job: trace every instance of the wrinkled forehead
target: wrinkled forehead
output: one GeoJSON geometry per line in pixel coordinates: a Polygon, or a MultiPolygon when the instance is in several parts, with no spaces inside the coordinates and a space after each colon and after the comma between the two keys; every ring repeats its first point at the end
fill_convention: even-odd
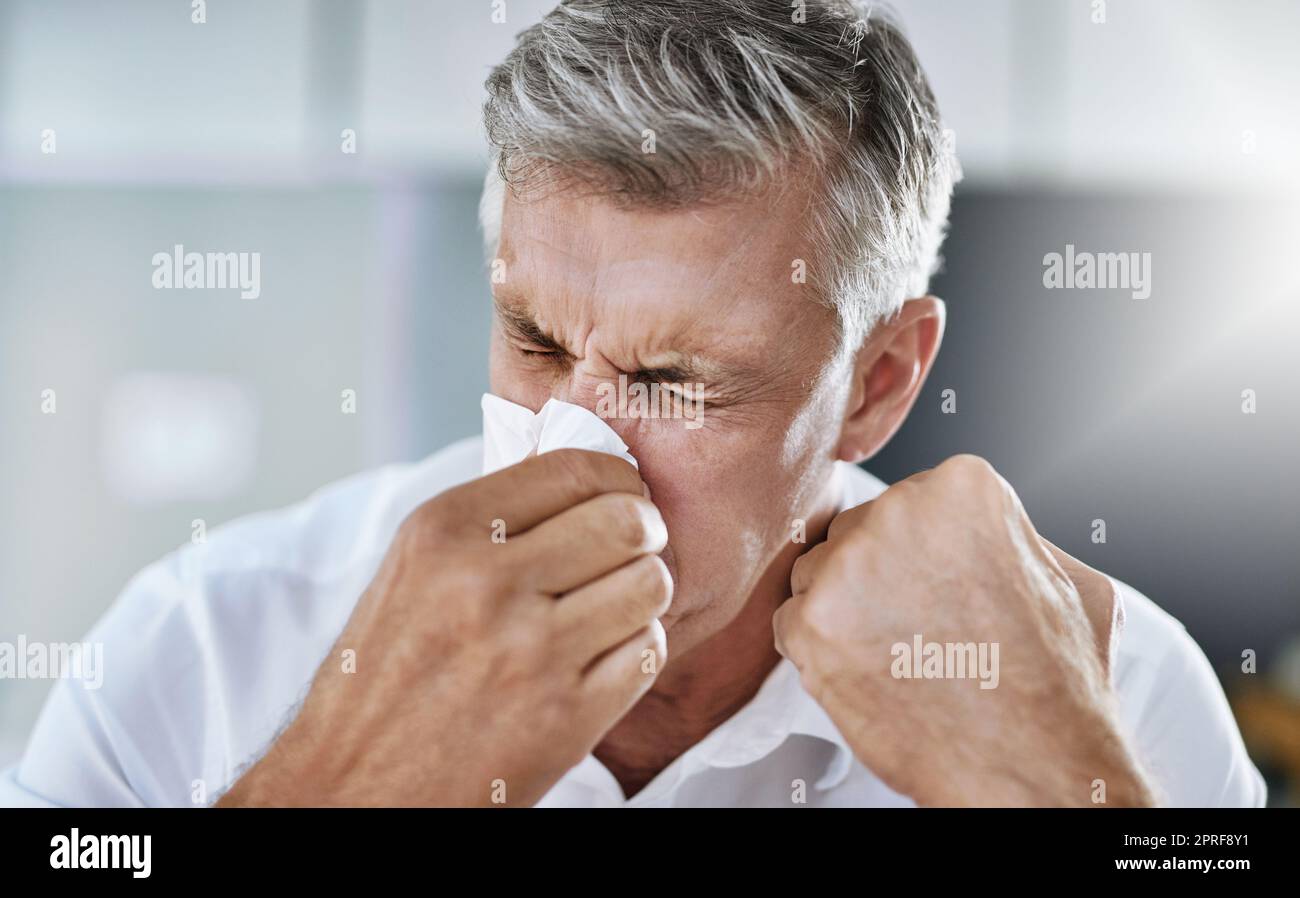
{"type": "Polygon", "coordinates": [[[655,209],[617,204],[599,196],[553,192],[539,198],[520,199],[507,192],[503,203],[501,236],[497,251],[500,276],[493,279],[497,300],[527,306],[540,316],[604,313],[641,316],[666,331],[712,326],[720,335],[733,326],[755,340],[796,324],[816,305],[801,268],[806,271],[811,251],[804,236],[804,198],[791,194],[778,199],[764,198],[671,209],[655,209]]]}

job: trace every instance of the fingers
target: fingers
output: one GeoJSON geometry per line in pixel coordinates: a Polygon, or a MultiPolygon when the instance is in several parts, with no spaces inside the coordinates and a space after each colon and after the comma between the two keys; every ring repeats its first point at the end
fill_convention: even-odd
{"type": "Polygon", "coordinates": [[[601,719],[618,721],[652,685],[667,658],[666,634],[661,623],[655,619],[646,627],[640,629],[626,640],[594,661],[584,673],[583,690],[592,713],[601,719]]]}
{"type": "Polygon", "coordinates": [[[871,512],[874,500],[859,504],[836,515],[832,520],[827,531],[827,540],[837,539],[844,533],[857,528],[871,512]]]}
{"type": "Polygon", "coordinates": [[[541,592],[556,594],[576,589],[618,568],[639,556],[660,553],[668,543],[666,526],[657,508],[645,498],[620,492],[596,496],[537,525],[509,543],[512,561],[531,587],[541,592]]]}
{"type": "Polygon", "coordinates": [[[787,659],[794,660],[790,653],[790,646],[799,612],[798,607],[802,599],[797,595],[785,600],[774,612],[772,622],[775,647],[780,654],[787,659]]]}
{"type": "Polygon", "coordinates": [[[808,590],[814,580],[819,569],[830,551],[830,542],[822,542],[800,555],[796,560],[791,571],[791,593],[796,596],[808,590]]]}
{"type": "Polygon", "coordinates": [[[504,521],[507,534],[513,537],[565,510],[603,493],[616,492],[644,496],[644,485],[636,468],[624,460],[605,453],[575,449],[560,449],[538,455],[442,494],[439,499],[452,509],[462,508],[466,518],[473,518],[486,529],[495,518],[504,521]]]}
{"type": "Polygon", "coordinates": [[[673,591],[672,579],[663,561],[655,555],[645,555],[585,586],[560,598],[556,605],[556,612],[568,655],[589,662],[647,627],[669,608],[673,591]]]}

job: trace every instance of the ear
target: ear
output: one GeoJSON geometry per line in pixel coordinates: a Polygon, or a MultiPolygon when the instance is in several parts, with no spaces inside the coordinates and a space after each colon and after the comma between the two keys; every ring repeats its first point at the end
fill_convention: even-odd
{"type": "Polygon", "coordinates": [[[906,301],[896,315],[879,323],[865,339],[855,358],[850,376],[852,381],[836,458],[857,464],[879,451],[902,424],[913,405],[936,357],[944,331],[946,312],[944,302],[933,295],[906,301]]]}

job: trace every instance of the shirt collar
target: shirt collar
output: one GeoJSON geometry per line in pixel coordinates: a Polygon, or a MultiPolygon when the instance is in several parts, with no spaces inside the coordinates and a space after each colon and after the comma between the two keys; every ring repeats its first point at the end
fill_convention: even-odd
{"type": "Polygon", "coordinates": [[[738,767],[754,763],[772,752],[791,735],[805,735],[829,742],[835,749],[834,755],[823,774],[814,785],[819,791],[837,787],[848,775],[854,760],[851,748],[824,710],[803,687],[797,669],[792,662],[783,658],[768,676],[759,691],[749,703],[698,745],[701,760],[713,767],[738,767]]]}
{"type": "Polygon", "coordinates": [[[666,768],[630,800],[622,801],[620,786],[611,772],[591,753],[567,773],[541,804],[564,803],[563,797],[555,798],[566,782],[583,784],[612,805],[624,804],[638,806],[652,804],[675,791],[683,781],[708,769],[743,767],[757,762],[773,752],[791,735],[804,735],[824,740],[834,746],[834,755],[813,787],[821,792],[840,786],[852,769],[854,757],[848,744],[825,712],[802,687],[797,669],[789,660],[781,659],[750,702],[666,768]]]}

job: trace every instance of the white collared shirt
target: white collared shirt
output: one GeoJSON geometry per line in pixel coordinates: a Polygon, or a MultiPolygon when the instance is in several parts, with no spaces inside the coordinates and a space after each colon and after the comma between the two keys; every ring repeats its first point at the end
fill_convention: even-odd
{"type": "MultiPolygon", "coordinates": [[[[19,763],[0,773],[0,806],[200,806],[208,803],[272,740],[306,689],[382,559],[397,526],[419,503],[480,473],[481,439],[457,442],[417,464],[387,467],[339,482],[284,510],[253,515],[213,531],[205,544],[185,546],[139,573],[85,639],[103,645],[103,685],[90,690],[74,679],[56,682],[19,763]]],[[[782,659],[749,703],[664,769],[643,789],[627,800],[613,775],[592,754],[568,772],[537,806],[912,806],[910,799],[892,791],[858,761],[823,709],[803,689],[795,666],[782,659]]],[[[1131,743],[1171,805],[1263,805],[1264,783],[1247,755],[1221,689],[1205,657],[1177,621],[1122,583],[1127,619],[1115,668],[1115,684],[1131,743]]],[[[840,463],[845,508],[870,500],[885,487],[856,466],[840,463]]]]}

